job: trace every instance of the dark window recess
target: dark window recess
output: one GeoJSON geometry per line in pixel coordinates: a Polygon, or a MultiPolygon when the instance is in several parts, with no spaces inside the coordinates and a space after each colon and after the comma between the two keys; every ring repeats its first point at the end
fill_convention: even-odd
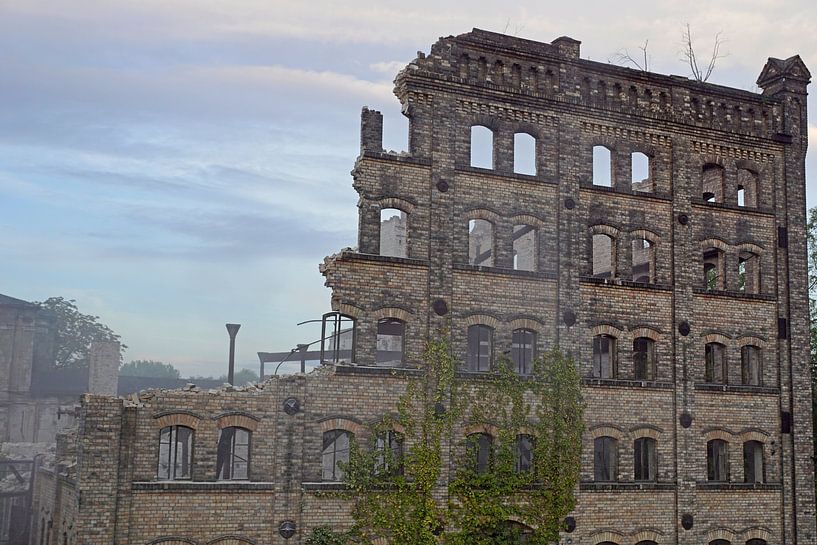
{"type": "Polygon", "coordinates": [[[792,413],[789,411],[781,411],[781,433],[786,434],[790,434],[792,430],[792,413]]]}
{"type": "Polygon", "coordinates": [[[743,444],[744,468],[744,483],[761,483],[765,482],[765,474],[763,450],[763,444],[758,441],[748,441],[743,444]]]}
{"type": "Polygon", "coordinates": [[[514,371],[521,375],[527,375],[532,373],[532,365],[535,355],[536,335],[534,331],[527,329],[515,329],[512,334],[512,342],[511,357],[514,371]]]}
{"type": "Polygon", "coordinates": [[[656,453],[656,443],[654,439],[647,437],[642,437],[634,441],[634,479],[637,481],[655,481],[657,472],[656,453]]]}
{"type": "Polygon", "coordinates": [[[778,339],[788,339],[788,321],[784,318],[778,318],[778,339]]]}
{"type": "Polygon", "coordinates": [[[491,436],[486,433],[470,434],[467,439],[467,448],[469,452],[469,459],[472,465],[472,469],[478,473],[486,473],[490,468],[492,461],[492,453],[493,441],[491,436]]]}
{"type": "Polygon", "coordinates": [[[617,439],[610,437],[605,436],[594,439],[594,480],[598,482],[612,482],[617,480],[617,474],[618,470],[617,465],[618,461],[617,450],[617,439]]]}
{"type": "Polygon", "coordinates": [[[226,427],[221,430],[218,444],[217,461],[217,479],[222,480],[238,480],[249,479],[249,458],[251,433],[247,429],[236,427],[226,427]]]}
{"type": "Polygon", "coordinates": [[[403,462],[404,456],[403,449],[404,439],[403,435],[392,430],[388,430],[377,435],[376,444],[377,459],[376,460],[376,470],[383,475],[403,475],[403,462]]]}
{"type": "Polygon", "coordinates": [[[488,326],[482,325],[473,325],[468,328],[467,359],[467,370],[477,372],[488,372],[491,368],[493,349],[492,343],[493,339],[493,329],[488,326]]]}
{"type": "Polygon", "coordinates": [[[515,448],[515,469],[517,473],[531,472],[533,465],[533,438],[528,435],[518,435],[516,439],[515,448]]]}
{"type": "Polygon", "coordinates": [[[715,482],[729,482],[728,457],[728,444],[722,440],[717,439],[707,442],[707,480],[715,482]]]}
{"type": "Polygon", "coordinates": [[[787,228],[782,226],[778,228],[778,248],[788,248],[788,235],[787,228]]]}

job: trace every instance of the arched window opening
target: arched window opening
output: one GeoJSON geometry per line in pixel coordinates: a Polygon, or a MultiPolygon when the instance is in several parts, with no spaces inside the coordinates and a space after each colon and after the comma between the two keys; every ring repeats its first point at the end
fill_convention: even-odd
{"type": "Polygon", "coordinates": [[[728,375],[727,370],[726,348],[723,344],[715,342],[705,344],[705,382],[710,383],[726,384],[728,375]]]}
{"type": "Polygon", "coordinates": [[[537,257],[536,246],[537,232],[536,228],[530,225],[522,224],[518,224],[513,226],[513,267],[515,270],[536,271],[536,261],[537,257]]]}
{"type": "Polygon", "coordinates": [[[467,54],[463,54],[460,58],[459,67],[459,77],[462,79],[468,79],[470,74],[470,59],[467,54]]]}
{"type": "Polygon", "coordinates": [[[331,312],[323,315],[322,320],[321,351],[321,361],[335,364],[350,363],[354,360],[354,353],[356,337],[356,323],[354,318],[337,312],[331,312]]]}
{"type": "Polygon", "coordinates": [[[653,183],[651,173],[650,157],[641,152],[635,152],[631,154],[631,174],[632,190],[636,192],[654,192],[653,183]]]}
{"type": "Polygon", "coordinates": [[[492,82],[497,85],[504,85],[505,81],[505,70],[504,63],[498,59],[494,64],[493,69],[492,78],[492,82]]]}
{"type": "Polygon", "coordinates": [[[389,430],[377,434],[375,449],[377,453],[377,458],[375,466],[376,471],[382,475],[403,475],[404,446],[404,436],[393,430],[389,430]]]}
{"type": "Polygon", "coordinates": [[[493,347],[493,329],[487,325],[470,325],[468,329],[467,356],[467,370],[475,372],[486,372],[490,371],[492,363],[493,347]]]}
{"type": "Polygon", "coordinates": [[[336,429],[328,431],[323,434],[322,463],[322,480],[335,482],[342,481],[344,476],[344,470],[343,465],[348,464],[352,434],[346,430],[336,429]]]}
{"type": "Polygon", "coordinates": [[[486,473],[491,467],[493,455],[493,440],[492,436],[486,433],[477,433],[467,436],[468,461],[472,464],[472,469],[478,473],[486,473]]]}
{"type": "Polygon", "coordinates": [[[637,481],[655,481],[657,473],[656,442],[653,438],[643,437],[634,440],[634,479],[637,481]]]}
{"type": "Polygon", "coordinates": [[[707,480],[715,482],[728,482],[729,478],[728,465],[728,444],[725,440],[715,439],[707,442],[707,480]]]}
{"type": "Polygon", "coordinates": [[[594,234],[592,238],[592,273],[593,277],[610,279],[615,276],[615,241],[611,236],[604,234],[594,234]]]}
{"type": "Polygon", "coordinates": [[[751,252],[744,251],[739,253],[738,260],[738,289],[745,293],[756,294],[760,293],[760,259],[758,255],[751,252]]]}
{"type": "Polygon", "coordinates": [[[402,364],[404,360],[405,322],[401,320],[392,318],[387,318],[378,320],[376,346],[376,356],[375,360],[377,365],[390,366],[398,366],[402,364]]]}
{"type": "Polygon", "coordinates": [[[592,180],[594,186],[612,187],[612,174],[613,170],[611,150],[604,146],[593,146],[593,169],[592,180]]]}
{"type": "Polygon", "coordinates": [[[613,482],[617,480],[618,468],[617,441],[614,437],[603,436],[594,439],[594,480],[598,482],[613,482]]]}
{"type": "Polygon", "coordinates": [[[528,375],[532,373],[532,365],[535,357],[536,333],[528,329],[514,329],[512,336],[511,356],[513,367],[515,372],[521,375],[528,375]]]}
{"type": "Polygon", "coordinates": [[[639,380],[656,380],[656,368],[655,343],[652,339],[645,337],[638,337],[633,340],[634,379],[639,380]]]}
{"type": "Polygon", "coordinates": [[[469,263],[473,265],[488,266],[493,266],[493,226],[489,221],[481,219],[469,220],[469,263]]]}
{"type": "Polygon", "coordinates": [[[758,538],[754,538],[746,542],[746,545],[767,545],[767,541],[763,539],[758,538]]]}
{"type": "Polygon", "coordinates": [[[720,249],[714,248],[709,248],[703,252],[703,274],[704,286],[707,291],[715,291],[724,289],[724,277],[723,273],[724,267],[724,254],[720,249]]]}
{"type": "Polygon", "coordinates": [[[739,169],[737,182],[738,184],[738,198],[737,205],[743,207],[757,207],[758,174],[747,169],[739,169]]]}
{"type": "Polygon", "coordinates": [[[477,168],[494,169],[494,135],[492,130],[487,127],[480,125],[475,125],[471,127],[470,165],[477,168]]]}
{"type": "Polygon", "coordinates": [[[658,545],[655,541],[649,540],[646,540],[636,543],[636,545],[658,545]]]}
{"type": "Polygon", "coordinates": [[[616,346],[616,338],[609,335],[596,335],[593,339],[593,377],[607,379],[611,379],[617,377],[616,346]]]}
{"type": "Polygon", "coordinates": [[[528,175],[536,175],[537,171],[536,162],[536,139],[530,134],[520,132],[514,134],[514,173],[528,175]]]}
{"type": "Polygon", "coordinates": [[[407,214],[400,209],[392,208],[385,208],[381,210],[380,225],[380,255],[384,256],[401,257],[408,257],[407,234],[407,214]]]}
{"type": "Polygon", "coordinates": [[[478,72],[477,76],[480,83],[484,83],[487,79],[488,73],[488,65],[486,57],[480,57],[477,62],[477,66],[478,72]]]}
{"type": "Polygon", "coordinates": [[[715,539],[717,540],[710,541],[708,545],[731,545],[731,542],[727,540],[719,539],[715,539]]]}
{"type": "Polygon", "coordinates": [[[758,386],[762,385],[762,369],[761,350],[757,346],[749,345],[744,345],[741,349],[742,383],[745,385],[758,386]]]}
{"type": "Polygon", "coordinates": [[[518,473],[524,473],[532,471],[533,465],[534,439],[529,435],[521,434],[516,436],[515,447],[515,471],[518,473]]]}
{"type": "Polygon", "coordinates": [[[743,447],[744,469],[744,483],[761,483],[765,482],[765,471],[764,464],[763,445],[760,441],[745,441],[743,447]]]}
{"type": "Polygon", "coordinates": [[[513,64],[511,68],[511,83],[514,88],[519,88],[521,85],[521,81],[522,77],[521,76],[522,70],[520,64],[513,64]]]}
{"type": "Polygon", "coordinates": [[[651,284],[655,282],[655,260],[654,256],[655,252],[653,243],[646,239],[640,238],[632,240],[632,282],[651,284]]]}
{"type": "Polygon", "coordinates": [[[512,521],[508,521],[498,528],[492,531],[484,537],[489,538],[491,543],[497,543],[521,545],[526,545],[531,543],[531,537],[533,533],[532,529],[522,524],[512,521]]]}
{"type": "Polygon", "coordinates": [[[220,430],[217,452],[217,480],[245,480],[249,478],[250,451],[251,431],[238,427],[226,427],[220,430]]]}
{"type": "Polygon", "coordinates": [[[191,478],[193,439],[193,429],[178,424],[161,428],[160,435],[158,470],[158,480],[185,480],[191,478]]]}
{"type": "Polygon", "coordinates": [[[712,164],[705,164],[702,170],[702,194],[703,200],[712,203],[724,203],[724,169],[720,165],[712,164]]]}

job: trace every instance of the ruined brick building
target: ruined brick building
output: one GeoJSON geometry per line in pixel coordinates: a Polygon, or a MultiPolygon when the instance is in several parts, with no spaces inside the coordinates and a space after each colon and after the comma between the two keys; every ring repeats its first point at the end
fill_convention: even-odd
{"type": "MultiPolygon", "coordinates": [[[[170,544],[301,543],[315,525],[349,526],[348,503],[322,491],[341,488],[338,461],[347,457],[350,437],[366,437],[367,425],[394,411],[395,402],[429,332],[447,323],[463,375],[490,372],[497,355],[508,352],[521,374],[535,355],[556,344],[573,355],[580,367],[587,410],[578,504],[562,542],[577,545],[756,545],[816,543],[807,308],[805,214],[806,88],[811,76],[799,57],[768,60],[758,79],[760,94],[579,59],[580,42],[564,37],[547,44],[477,30],[441,40],[397,75],[395,91],[409,120],[409,153],[383,152],[381,114],[363,109],[361,151],[352,174],[359,197],[359,245],[328,258],[322,267],[335,311],[326,317],[325,366],[311,374],[272,379],[252,389],[156,391],[124,399],[84,397],[77,449],[75,512],[67,543],[170,544]],[[490,147],[488,158],[478,158],[478,146],[490,147]]],[[[462,459],[460,436],[445,445],[445,465],[453,468],[462,459]]],[[[454,434],[486,433],[463,423],[454,434]]]]}

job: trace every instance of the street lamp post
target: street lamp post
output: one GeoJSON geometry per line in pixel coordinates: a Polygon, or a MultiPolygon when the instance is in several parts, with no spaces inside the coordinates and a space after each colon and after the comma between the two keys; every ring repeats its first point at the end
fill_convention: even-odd
{"type": "Polygon", "coordinates": [[[234,385],[235,348],[235,339],[241,324],[235,324],[227,323],[226,327],[230,337],[229,353],[229,357],[228,380],[229,384],[234,385]]]}

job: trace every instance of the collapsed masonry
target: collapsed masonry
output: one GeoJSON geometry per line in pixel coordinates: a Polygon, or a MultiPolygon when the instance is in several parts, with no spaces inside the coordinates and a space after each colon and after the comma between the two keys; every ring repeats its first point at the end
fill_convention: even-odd
{"type": "MultiPolygon", "coordinates": [[[[395,91],[409,120],[409,153],[395,154],[383,151],[381,114],[363,109],[361,151],[352,174],[359,197],[359,245],[328,258],[321,269],[333,292],[323,367],[310,374],[271,379],[251,391],[161,391],[126,400],[94,396],[83,397],[74,494],[69,543],[301,543],[315,526],[349,527],[348,502],[323,492],[339,488],[351,436],[367,440],[367,425],[391,413],[429,333],[446,324],[464,376],[491,371],[496,355],[508,353],[521,374],[535,355],[556,344],[574,356],[582,372],[586,412],[582,480],[565,543],[662,545],[814,543],[815,535],[805,229],[806,88],[811,76],[799,57],[769,59],[758,80],[759,94],[579,59],[579,42],[564,37],[547,44],[477,30],[441,40],[397,75],[395,91]],[[477,155],[487,141],[488,157],[477,155]]],[[[445,444],[445,467],[452,468],[463,460],[462,438],[476,431],[463,422],[445,444]]]]}

